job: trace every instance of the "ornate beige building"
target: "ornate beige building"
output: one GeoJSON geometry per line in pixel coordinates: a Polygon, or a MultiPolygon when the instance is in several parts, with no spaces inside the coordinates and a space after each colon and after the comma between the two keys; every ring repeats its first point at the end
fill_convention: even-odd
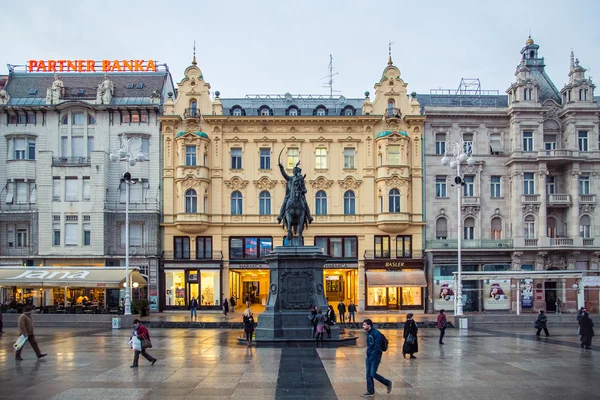
{"type": "Polygon", "coordinates": [[[279,156],[289,175],[298,160],[306,176],[308,192],[306,196],[314,221],[304,233],[304,244],[320,246],[331,258],[325,268],[326,294],[330,302],[353,301],[360,309],[423,309],[425,280],[422,254],[423,232],[422,185],[422,137],[424,120],[414,93],[408,96],[407,85],[390,59],[375,87],[373,102],[366,91],[364,100],[288,94],[224,99],[217,90],[213,95],[194,59],[178,86],[178,92],[166,101],[162,124],[164,206],[163,211],[164,256],[161,274],[161,308],[185,307],[192,297],[200,298],[201,308],[219,308],[224,297],[235,296],[239,305],[247,298],[255,304],[265,304],[270,284],[267,269],[262,257],[274,247],[283,245],[285,232],[276,220],[285,194],[285,182],[278,168],[279,156]]]}

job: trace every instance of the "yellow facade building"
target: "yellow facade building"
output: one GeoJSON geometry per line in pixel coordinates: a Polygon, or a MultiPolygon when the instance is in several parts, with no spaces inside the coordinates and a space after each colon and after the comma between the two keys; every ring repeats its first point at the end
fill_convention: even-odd
{"type": "Polygon", "coordinates": [[[391,57],[375,87],[374,98],[347,99],[343,97],[296,95],[249,95],[243,98],[222,98],[217,90],[214,95],[195,61],[186,69],[177,91],[167,101],[161,118],[163,166],[163,236],[164,253],[160,276],[161,309],[185,307],[193,297],[199,299],[200,309],[220,308],[224,298],[235,297],[239,305],[248,300],[258,306],[265,305],[270,286],[268,269],[261,257],[277,246],[283,245],[286,233],[277,220],[285,193],[285,181],[278,168],[279,156],[289,175],[298,161],[306,176],[308,204],[314,221],[304,233],[304,244],[320,246],[332,259],[325,266],[326,295],[330,303],[353,301],[359,309],[424,310],[426,281],[422,254],[423,236],[423,166],[422,137],[424,121],[416,95],[407,93],[407,87],[391,57]]]}

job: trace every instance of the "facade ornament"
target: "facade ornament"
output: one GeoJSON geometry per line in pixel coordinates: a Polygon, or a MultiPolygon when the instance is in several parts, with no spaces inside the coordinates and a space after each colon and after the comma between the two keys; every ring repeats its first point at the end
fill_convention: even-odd
{"type": "Polygon", "coordinates": [[[109,78],[108,74],[105,75],[105,80],[98,85],[97,94],[97,104],[111,104],[114,93],[114,86],[112,82],[109,78]]]}
{"type": "Polygon", "coordinates": [[[581,172],[579,171],[572,171],[571,173],[571,177],[573,180],[577,180],[578,182],[580,175],[581,177],[581,172]]]}
{"type": "Polygon", "coordinates": [[[355,190],[359,188],[362,182],[363,181],[357,180],[352,176],[348,176],[343,180],[339,180],[338,182],[343,189],[346,190],[355,190]]]}
{"type": "Polygon", "coordinates": [[[561,255],[557,252],[553,252],[551,253],[546,255],[544,259],[544,261],[546,269],[558,269],[562,270],[566,269],[567,265],[567,262],[565,257],[561,255]]]}
{"type": "Polygon", "coordinates": [[[392,178],[386,181],[386,186],[391,187],[400,187],[408,185],[408,181],[396,175],[395,174],[392,178]]]}
{"type": "Polygon", "coordinates": [[[591,214],[593,215],[595,211],[595,204],[580,204],[579,207],[579,214],[582,215],[587,214],[591,214]]]}
{"type": "Polygon", "coordinates": [[[462,206],[461,209],[462,214],[466,216],[474,216],[478,214],[480,208],[479,206],[475,206],[469,205],[471,206],[462,206]]]}
{"type": "Polygon", "coordinates": [[[333,185],[334,181],[332,180],[328,180],[324,177],[323,176],[319,176],[318,178],[314,180],[310,180],[309,183],[310,183],[312,188],[316,190],[326,190],[330,188],[333,185]]]}
{"type": "Polygon", "coordinates": [[[4,90],[0,90],[0,104],[5,105],[10,101],[10,95],[4,90]]]}
{"type": "Polygon", "coordinates": [[[599,269],[600,259],[600,252],[595,252],[591,255],[589,269],[592,270],[597,270],[599,269]]]}
{"type": "Polygon", "coordinates": [[[536,257],[535,266],[535,270],[538,271],[543,271],[545,268],[545,260],[548,253],[544,251],[541,251],[537,253],[536,257]]]}
{"type": "Polygon", "coordinates": [[[198,186],[200,182],[196,179],[190,176],[188,176],[182,181],[181,182],[181,186],[185,189],[186,189],[198,186]]]}
{"type": "Polygon", "coordinates": [[[547,175],[548,177],[549,175],[549,171],[547,170],[540,170],[542,171],[538,171],[538,175],[541,179],[545,179],[547,175]]]}
{"type": "Polygon", "coordinates": [[[64,85],[62,81],[56,73],[54,76],[54,81],[51,87],[47,89],[46,100],[46,104],[49,105],[54,104],[58,104],[62,98],[64,94],[64,85]]]}
{"type": "Polygon", "coordinates": [[[577,258],[580,253],[581,252],[575,251],[573,251],[569,256],[567,260],[567,269],[570,270],[576,270],[577,258]]]}
{"type": "Polygon", "coordinates": [[[537,215],[539,211],[539,204],[525,204],[522,206],[522,210],[523,214],[528,214],[532,213],[537,215]]]}
{"type": "Polygon", "coordinates": [[[511,269],[515,271],[519,271],[521,268],[521,262],[522,262],[521,258],[523,254],[523,252],[513,252],[511,256],[512,264],[511,269]]]}
{"type": "Polygon", "coordinates": [[[239,176],[234,176],[233,178],[228,181],[224,182],[227,188],[231,189],[232,190],[238,190],[246,188],[247,184],[250,183],[246,180],[242,180],[239,176]]]}
{"type": "Polygon", "coordinates": [[[257,189],[262,190],[268,190],[272,189],[276,186],[277,182],[276,180],[272,180],[267,177],[268,176],[264,176],[257,180],[253,181],[253,183],[257,189]]]}

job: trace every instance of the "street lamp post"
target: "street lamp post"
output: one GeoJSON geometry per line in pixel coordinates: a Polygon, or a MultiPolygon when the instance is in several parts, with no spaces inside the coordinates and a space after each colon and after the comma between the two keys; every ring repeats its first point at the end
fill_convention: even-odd
{"type": "Polygon", "coordinates": [[[460,173],[461,163],[466,162],[468,166],[472,166],[476,163],[472,155],[472,142],[468,141],[466,142],[461,139],[459,142],[446,142],[445,146],[445,154],[441,161],[443,166],[450,166],[451,169],[456,169],[456,175],[453,186],[457,187],[458,234],[457,239],[457,257],[458,267],[454,316],[463,316],[462,285],[462,264],[461,259],[462,219],[461,196],[461,192],[464,181],[460,173]]]}
{"type": "Polygon", "coordinates": [[[146,158],[142,151],[142,140],[139,136],[129,138],[123,134],[120,138],[120,144],[117,150],[110,154],[110,158],[111,162],[126,161],[126,170],[121,179],[126,183],[125,236],[126,280],[125,285],[125,306],[124,315],[131,315],[131,292],[129,266],[130,235],[129,228],[129,196],[130,190],[129,185],[138,183],[132,180],[129,171],[129,166],[135,166],[138,161],[143,162],[146,158]],[[133,154],[137,149],[137,155],[133,154]]]}

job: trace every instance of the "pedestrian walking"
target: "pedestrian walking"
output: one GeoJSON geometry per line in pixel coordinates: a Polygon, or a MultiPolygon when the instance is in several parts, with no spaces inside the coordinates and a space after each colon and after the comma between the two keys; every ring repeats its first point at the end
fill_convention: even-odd
{"type": "Polygon", "coordinates": [[[312,305],[310,315],[309,313],[308,318],[312,326],[312,336],[310,337],[314,338],[316,337],[317,325],[317,318],[316,320],[317,312],[317,307],[312,305]]]}
{"type": "Polygon", "coordinates": [[[149,333],[146,327],[142,325],[140,319],[134,319],[133,324],[134,324],[134,328],[132,336],[132,341],[138,340],[140,343],[140,350],[134,347],[134,357],[133,364],[129,367],[133,368],[137,368],[140,354],[145,358],[153,365],[156,363],[157,359],[153,357],[145,351],[147,348],[151,348],[152,346],[149,333]]]}
{"type": "Polygon", "coordinates": [[[252,345],[252,338],[255,326],[255,322],[254,319],[253,314],[250,309],[251,308],[246,308],[246,309],[243,314],[244,330],[247,343],[247,347],[252,345]]]}
{"type": "Polygon", "coordinates": [[[355,314],[357,310],[356,307],[352,301],[350,301],[350,303],[348,307],[348,311],[349,315],[348,318],[348,322],[352,322],[355,323],[355,314]]]}
{"type": "Polygon", "coordinates": [[[549,334],[547,327],[547,317],[542,309],[541,311],[540,309],[539,314],[537,320],[537,329],[536,336],[540,337],[540,333],[543,328],[546,338],[547,336],[548,338],[549,334]]]}
{"type": "Polygon", "coordinates": [[[561,308],[562,301],[561,300],[557,295],[555,303],[556,307],[556,314],[560,314],[561,312],[560,308],[561,308]]]}
{"type": "Polygon", "coordinates": [[[197,312],[198,302],[196,298],[194,297],[193,296],[190,302],[190,312],[191,318],[196,318],[197,320],[197,312]]]}
{"type": "Polygon", "coordinates": [[[583,314],[587,311],[585,307],[581,307],[578,311],[577,316],[577,321],[579,322],[583,316],[583,314]]]}
{"type": "Polygon", "coordinates": [[[589,317],[589,312],[584,312],[582,317],[579,322],[581,338],[580,339],[582,348],[591,349],[592,338],[594,335],[593,325],[593,321],[589,317]]]}
{"type": "MultiPolygon", "coordinates": [[[[33,321],[31,317],[32,309],[29,305],[25,309],[24,313],[19,316],[18,321],[18,325],[20,333],[25,336],[36,354],[38,359],[47,356],[47,354],[41,352],[38,345],[34,335],[34,326],[33,321]]],[[[16,351],[15,358],[18,361],[23,361],[21,355],[24,345],[20,349],[16,351]]]]}
{"type": "Polygon", "coordinates": [[[326,323],[325,328],[327,332],[328,338],[329,340],[331,337],[331,326],[336,324],[336,317],[335,312],[332,305],[328,305],[328,309],[326,315],[326,323]]]}
{"type": "Polygon", "coordinates": [[[236,301],[235,297],[233,296],[231,296],[229,304],[230,304],[231,308],[231,312],[234,312],[235,305],[237,304],[236,301]]]}
{"type": "Polygon", "coordinates": [[[326,331],[327,321],[327,317],[323,314],[321,309],[317,307],[316,309],[317,315],[315,316],[316,324],[316,342],[323,341],[323,335],[326,331]]]}
{"type": "Polygon", "coordinates": [[[222,306],[224,315],[227,316],[227,315],[229,311],[229,306],[227,298],[224,298],[222,306]]]}
{"type": "Polygon", "coordinates": [[[445,314],[445,310],[443,308],[439,313],[437,319],[437,324],[438,328],[440,331],[439,344],[444,345],[443,340],[447,326],[447,318],[445,314]]]}
{"type": "Polygon", "coordinates": [[[404,342],[402,352],[404,359],[406,354],[410,354],[410,359],[417,359],[413,354],[418,352],[418,337],[417,339],[418,329],[416,323],[413,319],[413,313],[407,314],[407,319],[404,325],[404,330],[403,334],[404,342]]]}
{"type": "Polygon", "coordinates": [[[393,386],[393,382],[376,373],[382,357],[383,350],[382,346],[383,336],[377,329],[373,327],[373,323],[371,319],[364,319],[362,326],[367,333],[366,371],[367,392],[361,395],[361,397],[375,397],[374,379],[385,385],[387,389],[387,394],[391,393],[393,386]]]}
{"type": "Polygon", "coordinates": [[[337,306],[338,312],[340,317],[340,321],[343,325],[345,322],[346,304],[342,301],[344,300],[340,300],[337,306]]]}

